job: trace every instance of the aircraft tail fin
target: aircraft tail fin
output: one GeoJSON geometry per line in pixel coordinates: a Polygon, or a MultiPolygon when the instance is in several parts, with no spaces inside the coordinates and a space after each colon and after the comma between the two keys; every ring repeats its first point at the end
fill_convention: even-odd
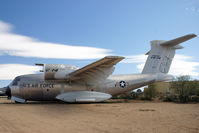
{"type": "Polygon", "coordinates": [[[175,54],[175,50],[178,49],[182,49],[183,47],[179,45],[179,44],[192,38],[196,37],[196,35],[194,34],[189,34],[184,36],[168,41],[159,40],[155,40],[151,41],[151,50],[145,54],[149,56],[148,57],[143,70],[142,73],[142,74],[153,73],[168,73],[171,64],[175,54]]]}

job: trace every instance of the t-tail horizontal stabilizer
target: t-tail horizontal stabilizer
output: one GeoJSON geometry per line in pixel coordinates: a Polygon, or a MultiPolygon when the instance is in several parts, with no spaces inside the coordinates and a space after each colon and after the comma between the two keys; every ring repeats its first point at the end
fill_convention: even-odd
{"type": "Polygon", "coordinates": [[[197,36],[194,34],[189,34],[184,36],[168,41],[166,41],[160,44],[162,46],[174,47],[175,46],[186,41],[191,39],[197,36]]]}
{"type": "Polygon", "coordinates": [[[182,49],[183,47],[179,45],[179,44],[195,37],[197,36],[194,34],[189,34],[184,36],[168,41],[159,40],[155,40],[151,41],[151,50],[145,54],[149,55],[148,56],[148,57],[143,70],[142,72],[143,74],[154,73],[168,73],[171,64],[175,54],[175,50],[178,49],[182,49]]]}

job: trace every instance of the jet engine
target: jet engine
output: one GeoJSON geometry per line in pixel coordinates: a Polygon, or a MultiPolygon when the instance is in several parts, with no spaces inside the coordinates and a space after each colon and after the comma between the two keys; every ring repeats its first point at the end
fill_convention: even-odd
{"type": "Polygon", "coordinates": [[[70,73],[78,69],[78,67],[76,66],[64,64],[40,64],[36,63],[35,65],[39,66],[43,66],[43,70],[40,70],[40,72],[44,72],[44,76],[45,80],[48,80],[61,79],[59,80],[64,79],[65,76],[70,73]]]}

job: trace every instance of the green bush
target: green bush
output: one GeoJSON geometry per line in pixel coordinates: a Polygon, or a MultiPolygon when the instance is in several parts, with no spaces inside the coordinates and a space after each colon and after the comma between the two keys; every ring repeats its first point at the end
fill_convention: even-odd
{"type": "Polygon", "coordinates": [[[195,95],[194,95],[190,97],[190,101],[193,102],[199,102],[199,96],[195,95]]]}
{"type": "Polygon", "coordinates": [[[165,96],[163,99],[164,102],[178,102],[179,100],[177,96],[173,95],[168,95],[170,96],[165,96]]]}

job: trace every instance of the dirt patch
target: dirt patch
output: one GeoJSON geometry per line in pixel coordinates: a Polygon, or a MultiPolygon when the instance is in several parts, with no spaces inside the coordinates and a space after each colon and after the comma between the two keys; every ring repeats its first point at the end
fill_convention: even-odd
{"type": "Polygon", "coordinates": [[[68,104],[60,102],[30,102],[27,104],[15,104],[8,100],[4,99],[0,99],[0,132],[5,133],[73,133],[134,133],[179,133],[188,133],[186,132],[195,133],[199,133],[199,104],[174,104],[176,103],[149,102],[133,101],[135,102],[130,101],[126,103],[122,101],[123,102],[109,101],[104,103],[90,104],[68,104]]]}

